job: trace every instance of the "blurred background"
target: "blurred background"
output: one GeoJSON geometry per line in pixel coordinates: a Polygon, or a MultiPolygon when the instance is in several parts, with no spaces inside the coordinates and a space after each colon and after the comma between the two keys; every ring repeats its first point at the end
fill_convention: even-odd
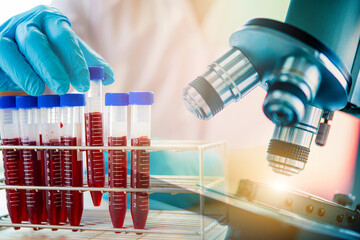
{"type": "MultiPolygon", "coordinates": [[[[329,199],[337,192],[348,193],[352,192],[359,134],[359,122],[356,118],[346,114],[337,112],[334,117],[328,142],[325,147],[319,147],[313,144],[307,166],[298,176],[288,177],[277,175],[267,166],[266,155],[266,150],[275,125],[267,119],[262,111],[262,105],[266,92],[259,88],[255,90],[239,102],[230,105],[212,119],[206,122],[197,119],[187,112],[182,104],[181,93],[183,87],[197,76],[203,73],[208,64],[229,49],[228,40],[231,34],[252,18],[269,18],[284,21],[289,3],[288,0],[269,1],[265,0],[223,0],[211,1],[211,6],[205,8],[202,0],[194,1],[177,1],[179,5],[178,12],[184,19],[198,22],[193,28],[174,29],[174,34],[180,43],[174,46],[182,53],[181,59],[192,66],[185,70],[184,65],[177,65],[177,61],[163,69],[176,68],[184,72],[177,85],[172,86],[178,89],[179,95],[173,96],[168,102],[174,101],[171,107],[179,110],[178,115],[163,115],[163,109],[170,106],[159,103],[154,105],[153,120],[153,127],[154,137],[180,139],[226,140],[228,148],[226,168],[229,186],[229,191],[234,192],[240,179],[246,178],[253,180],[277,184],[299,189],[329,199]],[[196,38],[185,38],[188,31],[198,34],[196,38]],[[193,19],[195,14],[190,14],[193,9],[197,9],[199,20],[193,19]],[[185,134],[177,134],[170,129],[180,129],[185,134]],[[184,119],[183,124],[177,122],[178,118],[184,119]],[[167,130],[162,132],[161,128],[167,130]]],[[[113,65],[118,83],[124,91],[134,90],[134,85],[126,85],[126,81],[131,81],[133,75],[124,73],[131,70],[135,74],[139,74],[139,70],[133,68],[134,62],[140,59],[131,59],[132,54],[112,53],[102,43],[100,37],[111,38],[113,33],[108,33],[101,29],[100,15],[106,18],[106,8],[95,8],[100,1],[84,1],[91,9],[92,13],[89,17],[89,21],[100,22],[97,26],[99,38],[87,35],[84,26],[80,24],[71,11],[67,11],[66,5],[76,1],[56,1],[55,5],[71,19],[73,29],[98,52],[113,65]],[[120,62],[115,60],[121,54],[123,58],[120,62]],[[102,11],[102,15],[94,14],[96,10],[102,11]]],[[[39,4],[53,4],[48,0],[14,0],[0,2],[0,22],[2,23],[15,14],[25,11],[39,4]]],[[[138,44],[139,48],[130,50],[137,56],[142,55],[146,58],[146,51],[138,44]]],[[[147,5],[167,5],[170,1],[164,0],[147,1],[147,5]]],[[[161,23],[167,24],[168,16],[160,15],[152,12],[161,23]]],[[[139,25],[147,21],[147,9],[143,8],[142,17],[139,25]]],[[[161,35],[162,28],[157,28],[155,33],[161,35]]],[[[179,53],[175,52],[170,60],[177,57],[179,53]]],[[[164,77],[170,78],[175,76],[166,75],[164,70],[164,77]]],[[[122,8],[122,14],[129,10],[122,8]]],[[[159,96],[163,93],[155,93],[155,97],[159,96]]],[[[170,13],[177,14],[176,10],[170,13]]]]}

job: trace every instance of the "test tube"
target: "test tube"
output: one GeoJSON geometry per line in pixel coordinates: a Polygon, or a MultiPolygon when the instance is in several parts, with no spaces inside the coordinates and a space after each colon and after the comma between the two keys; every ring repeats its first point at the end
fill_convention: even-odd
{"type": "MultiPolygon", "coordinates": [[[[108,146],[127,146],[127,107],[129,104],[129,93],[106,93],[105,98],[105,104],[107,112],[107,126],[108,146]]],[[[112,188],[127,188],[127,155],[126,151],[118,150],[110,150],[108,154],[108,185],[112,188]]],[[[112,223],[114,228],[122,228],[123,226],[127,208],[127,199],[126,192],[109,192],[109,210],[112,223]]]]}
{"type": "MultiPolygon", "coordinates": [[[[60,146],[60,100],[59,96],[53,95],[48,95],[42,97],[43,104],[40,109],[42,140],[44,146],[60,146]]],[[[60,151],[56,149],[44,149],[44,156],[45,167],[44,165],[45,186],[62,186],[62,172],[60,151]]],[[[55,190],[46,190],[45,196],[46,212],[47,210],[48,222],[52,225],[56,225],[67,220],[62,209],[62,192],[55,190]]],[[[51,230],[57,230],[56,228],[51,230]]]]}
{"type": "MultiPolygon", "coordinates": [[[[15,96],[5,96],[0,98],[0,123],[1,145],[11,145],[13,146],[20,145],[20,141],[18,111],[16,107],[16,103],[15,96]]],[[[5,185],[23,185],[23,164],[20,157],[19,151],[15,151],[14,149],[2,149],[4,167],[5,175],[5,185]]],[[[21,195],[22,191],[11,189],[7,189],[6,192],[7,206],[10,217],[12,223],[22,223],[22,212],[26,212],[26,208],[23,206],[26,206],[24,197],[21,195]]],[[[13,228],[17,230],[21,228],[17,227],[13,228]]]]}
{"type": "MultiPolygon", "coordinates": [[[[20,96],[16,98],[16,105],[19,110],[20,144],[26,146],[34,146],[39,145],[39,136],[38,101],[37,97],[29,96],[20,96]]],[[[42,186],[43,182],[41,172],[41,159],[38,158],[37,152],[33,149],[25,149],[21,151],[24,168],[24,180],[26,186],[42,186]]],[[[33,224],[41,224],[43,213],[43,195],[42,191],[30,190],[26,190],[26,206],[30,222],[33,224]]]]}
{"type": "MultiPolygon", "coordinates": [[[[41,169],[41,179],[42,183],[41,186],[46,186],[45,183],[45,161],[44,157],[43,150],[38,150],[37,153],[38,161],[40,161],[41,169]]],[[[46,191],[41,191],[42,193],[43,208],[42,213],[43,211],[42,218],[42,222],[47,222],[48,220],[46,208],[46,191]]],[[[42,134],[41,121],[41,112],[42,111],[38,110],[38,118],[39,144],[41,146],[43,146],[42,134]]]]}
{"type": "MultiPolygon", "coordinates": [[[[61,146],[82,146],[82,129],[85,101],[85,94],[66,94],[61,96],[60,95],[61,116],[61,146]]],[[[83,187],[83,173],[82,152],[75,150],[63,150],[62,155],[62,160],[65,169],[63,177],[66,187],[83,187]]],[[[83,193],[78,191],[65,191],[65,204],[69,221],[71,226],[79,226],[83,211],[83,193]]]]}
{"type": "MultiPolygon", "coordinates": [[[[151,106],[154,102],[154,96],[152,92],[129,92],[129,103],[131,106],[131,146],[150,146],[151,128],[151,106]]],[[[149,188],[150,160],[150,153],[144,150],[131,150],[131,188],[149,188]]],[[[135,229],[144,229],[145,227],[149,209],[149,194],[146,192],[140,192],[136,193],[131,193],[131,212],[133,223],[135,229]]]]}
{"type": "MultiPolygon", "coordinates": [[[[102,82],[104,78],[104,69],[101,67],[89,67],[90,77],[90,90],[86,93],[85,120],[85,138],[86,146],[104,146],[103,135],[103,122],[102,99],[102,82]]],[[[103,152],[99,150],[88,150],[86,152],[87,178],[89,187],[104,187],[105,181],[104,156],[103,152]]],[[[98,191],[91,191],[91,195],[94,206],[100,206],[102,197],[102,192],[98,191]]]]}

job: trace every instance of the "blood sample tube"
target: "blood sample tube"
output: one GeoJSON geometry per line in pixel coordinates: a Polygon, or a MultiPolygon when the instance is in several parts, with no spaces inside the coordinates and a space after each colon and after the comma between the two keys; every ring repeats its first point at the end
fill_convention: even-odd
{"type": "MultiPolygon", "coordinates": [[[[39,132],[38,125],[39,127],[38,101],[37,97],[29,96],[16,97],[16,105],[19,110],[20,141],[21,145],[28,146],[34,146],[39,145],[39,132]]],[[[34,149],[25,149],[21,151],[24,168],[24,180],[26,186],[42,186],[43,182],[41,172],[41,159],[38,158],[37,153],[34,149]]],[[[32,224],[41,224],[43,212],[43,195],[42,191],[30,190],[26,190],[26,205],[29,219],[32,224]]]]}
{"type": "MultiPolygon", "coordinates": [[[[48,114],[57,115],[52,117],[54,121],[51,123],[41,124],[40,130],[41,134],[41,138],[46,135],[52,139],[47,140],[45,144],[45,139],[41,139],[41,145],[55,145],[53,146],[60,145],[55,136],[59,134],[60,114],[60,95],[43,95],[38,98],[38,105],[40,108],[40,119],[48,118],[48,114]],[[52,134],[53,132],[55,137],[51,138],[52,134]],[[46,131],[50,130],[50,134],[51,135],[46,131]],[[56,129],[55,133],[53,129],[56,129]]],[[[65,205],[65,193],[63,190],[61,193],[62,198],[61,201],[62,204],[60,218],[60,222],[66,222],[67,218],[66,210],[65,205]]],[[[46,162],[50,160],[46,158],[46,154],[45,155],[45,160],[43,157],[44,165],[43,170],[44,178],[46,178],[47,171],[45,171],[45,166],[49,167],[46,162]]],[[[59,152],[52,151],[51,153],[55,154],[55,161],[57,161],[58,155],[59,152]]],[[[61,175],[63,175],[64,170],[64,166],[61,164],[61,175]]],[[[62,182],[61,186],[64,186],[64,181],[62,177],[62,182]]],[[[50,153],[51,152],[46,150],[46,153],[50,153]]],[[[46,194],[45,197],[46,200],[46,194]]]]}
{"type": "MultiPolygon", "coordinates": [[[[40,161],[41,167],[41,178],[42,182],[41,186],[46,186],[45,183],[45,161],[44,157],[43,150],[39,151],[38,149],[37,153],[38,161],[40,161]]],[[[47,222],[48,220],[46,208],[46,191],[40,191],[42,192],[43,204],[43,211],[42,222],[47,222]]],[[[42,146],[43,146],[42,133],[41,120],[41,112],[39,109],[38,114],[38,119],[39,127],[38,125],[39,133],[39,145],[42,146]]]]}
{"type": "MultiPolygon", "coordinates": [[[[129,103],[129,93],[106,93],[105,98],[105,102],[107,117],[107,126],[108,146],[127,146],[127,107],[129,103]]],[[[112,188],[127,188],[127,152],[120,150],[110,150],[108,156],[108,185],[112,188]]],[[[109,210],[112,223],[114,228],[122,228],[126,214],[127,204],[126,192],[109,192],[109,210]]]]}
{"type": "MultiPolygon", "coordinates": [[[[20,140],[18,115],[18,111],[16,107],[16,101],[14,96],[5,96],[0,98],[0,123],[1,145],[20,145],[20,140]]],[[[3,160],[5,173],[5,185],[23,185],[23,164],[21,160],[19,152],[12,149],[4,149],[2,152],[3,156],[3,160]]],[[[7,189],[6,192],[7,206],[10,217],[12,223],[22,223],[22,212],[27,210],[22,206],[26,206],[25,201],[22,197],[21,191],[11,189],[7,189]]],[[[17,230],[21,228],[17,227],[13,228],[17,230]]]]}
{"type": "MultiPolygon", "coordinates": [[[[104,146],[103,135],[103,127],[102,94],[102,82],[104,78],[104,69],[101,67],[89,67],[90,77],[90,90],[86,93],[85,120],[85,138],[86,146],[104,146]]],[[[89,187],[104,187],[105,181],[104,154],[102,151],[96,150],[90,150],[86,152],[87,178],[89,187]]],[[[99,206],[101,202],[102,197],[102,193],[99,191],[92,191],[91,195],[94,206],[99,206]]]]}
{"type": "MultiPolygon", "coordinates": [[[[41,113],[41,129],[43,145],[46,146],[60,146],[60,101],[59,96],[53,97],[48,96],[43,98],[45,102],[47,98],[48,103],[40,109],[41,113]]],[[[47,186],[62,186],[62,177],[61,158],[60,151],[55,149],[44,149],[44,160],[45,164],[44,168],[45,184],[47,186]]],[[[46,190],[45,197],[45,202],[48,219],[48,222],[52,225],[57,225],[61,222],[67,221],[65,216],[64,218],[64,211],[62,211],[62,191],[52,190],[46,190]]],[[[56,228],[51,230],[57,230],[56,228]]]]}
{"type": "MultiPolygon", "coordinates": [[[[150,146],[151,122],[151,106],[154,101],[154,96],[152,92],[129,92],[129,103],[131,106],[131,146],[150,146]]],[[[149,188],[150,160],[150,153],[143,150],[131,150],[131,188],[149,188]]],[[[144,229],[145,227],[149,209],[149,194],[145,192],[141,192],[137,193],[131,193],[131,212],[133,223],[135,229],[144,229]]]]}
{"type": "MultiPolygon", "coordinates": [[[[82,127],[84,114],[85,98],[84,94],[68,94],[60,96],[61,116],[61,146],[82,146],[82,127]]],[[[62,160],[65,169],[63,177],[66,187],[83,187],[83,172],[82,153],[75,150],[62,150],[62,160]]],[[[68,218],[71,226],[79,226],[83,211],[83,193],[78,191],[65,191],[65,202],[68,218]]]]}

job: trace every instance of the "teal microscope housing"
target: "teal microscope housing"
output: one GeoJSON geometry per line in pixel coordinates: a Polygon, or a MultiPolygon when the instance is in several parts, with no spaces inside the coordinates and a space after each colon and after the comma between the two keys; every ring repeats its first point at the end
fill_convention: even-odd
{"type": "Polygon", "coordinates": [[[332,118],[335,111],[344,111],[360,118],[360,82],[359,78],[360,58],[359,50],[360,28],[360,0],[315,0],[291,0],[285,22],[280,22],[268,19],[252,19],[230,36],[231,49],[211,64],[206,72],[195,79],[184,90],[183,95],[186,107],[200,119],[210,119],[230,103],[238,101],[259,85],[267,91],[263,106],[264,113],[276,126],[268,148],[267,160],[274,171],[284,175],[291,175],[298,174],[305,167],[310,151],[310,145],[315,136],[317,145],[325,146],[330,127],[329,122],[332,118]]]}

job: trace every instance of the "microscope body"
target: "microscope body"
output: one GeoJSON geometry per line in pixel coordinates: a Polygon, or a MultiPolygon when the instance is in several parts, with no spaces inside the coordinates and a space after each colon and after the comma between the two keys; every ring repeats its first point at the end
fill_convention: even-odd
{"type": "Polygon", "coordinates": [[[330,128],[329,122],[332,118],[334,111],[341,110],[360,117],[360,81],[359,77],[360,61],[359,45],[360,33],[360,1],[356,0],[315,0],[292,0],[289,7],[285,23],[267,19],[254,19],[245,24],[241,29],[231,35],[230,42],[232,49],[210,65],[208,71],[189,84],[184,90],[184,100],[188,109],[201,119],[209,119],[220,111],[230,103],[238,101],[256,87],[260,86],[266,90],[267,94],[263,106],[263,111],[268,118],[276,124],[274,133],[269,145],[267,159],[270,165],[275,172],[286,175],[298,174],[305,166],[310,150],[310,145],[315,135],[317,144],[324,145],[330,128]]]}

